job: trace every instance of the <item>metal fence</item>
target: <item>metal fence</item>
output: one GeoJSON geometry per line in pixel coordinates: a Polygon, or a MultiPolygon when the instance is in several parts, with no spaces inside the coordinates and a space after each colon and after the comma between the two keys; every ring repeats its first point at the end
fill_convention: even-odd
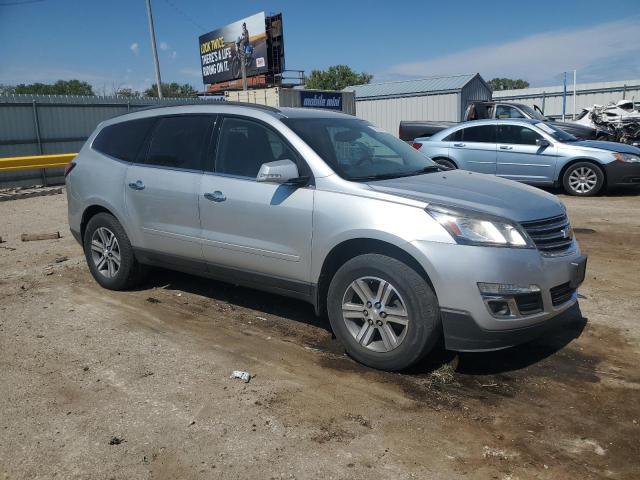
{"type": "MultiPolygon", "coordinates": [[[[126,113],[151,106],[210,102],[210,100],[182,98],[176,99],[103,97],[73,96],[22,95],[0,96],[0,158],[7,157],[78,152],[90,134],[101,121],[126,113]]],[[[62,167],[44,170],[20,171],[0,171],[0,186],[29,186],[39,184],[47,185],[64,182],[62,167]]]]}

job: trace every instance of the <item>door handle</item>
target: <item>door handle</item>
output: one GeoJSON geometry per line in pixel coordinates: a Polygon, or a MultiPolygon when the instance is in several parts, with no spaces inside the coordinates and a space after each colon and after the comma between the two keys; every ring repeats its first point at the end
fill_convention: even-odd
{"type": "Polygon", "coordinates": [[[143,190],[145,187],[144,183],[140,180],[136,180],[138,181],[130,183],[128,185],[131,189],[136,190],[143,190]]]}
{"type": "Polygon", "coordinates": [[[209,192],[205,193],[204,196],[205,198],[211,201],[218,202],[222,202],[226,200],[226,196],[220,191],[215,191],[211,193],[209,192]]]}
{"type": "Polygon", "coordinates": [[[502,150],[511,150],[514,148],[511,146],[506,146],[502,145],[498,147],[502,150]]]}
{"type": "Polygon", "coordinates": [[[456,147],[464,147],[467,145],[464,143],[454,143],[453,146],[456,147]]]}

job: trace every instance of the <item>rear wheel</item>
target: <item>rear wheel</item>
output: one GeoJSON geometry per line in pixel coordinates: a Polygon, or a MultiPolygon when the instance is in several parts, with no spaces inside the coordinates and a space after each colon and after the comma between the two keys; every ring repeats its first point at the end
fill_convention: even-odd
{"type": "Polygon", "coordinates": [[[98,213],[89,220],[85,231],[83,243],[87,262],[94,279],[103,287],[112,290],[122,290],[130,288],[140,281],[143,276],[144,270],[143,266],[139,264],[135,258],[131,244],[122,226],[115,217],[107,213],[98,213]]]}
{"type": "Polygon", "coordinates": [[[349,354],[358,361],[371,367],[391,371],[404,369],[417,362],[432,349],[440,336],[439,311],[436,296],[428,283],[418,272],[399,260],[378,254],[365,254],[349,260],[337,271],[330,284],[327,301],[329,318],[334,332],[349,354]]]}
{"type": "Polygon", "coordinates": [[[563,185],[566,192],[571,195],[582,196],[589,196],[596,195],[602,189],[604,182],[604,174],[600,168],[594,164],[589,162],[579,162],[570,166],[565,172],[563,178],[563,185]]]}
{"type": "Polygon", "coordinates": [[[457,169],[456,165],[451,161],[447,159],[434,159],[434,163],[435,162],[439,165],[449,170],[457,169]]]}

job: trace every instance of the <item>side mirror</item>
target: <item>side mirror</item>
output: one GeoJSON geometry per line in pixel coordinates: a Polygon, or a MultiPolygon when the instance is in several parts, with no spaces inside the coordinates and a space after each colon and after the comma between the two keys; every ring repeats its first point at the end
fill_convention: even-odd
{"type": "Polygon", "coordinates": [[[284,184],[299,178],[299,173],[296,164],[290,160],[286,159],[262,164],[256,178],[257,182],[284,184]]]}
{"type": "Polygon", "coordinates": [[[552,144],[546,139],[542,138],[543,139],[536,139],[536,145],[540,147],[548,147],[552,144]]]}

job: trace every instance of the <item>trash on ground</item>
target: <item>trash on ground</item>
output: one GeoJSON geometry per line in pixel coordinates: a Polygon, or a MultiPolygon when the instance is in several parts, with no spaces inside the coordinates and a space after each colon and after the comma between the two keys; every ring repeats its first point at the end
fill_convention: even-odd
{"type": "Polygon", "coordinates": [[[149,297],[145,300],[148,302],[154,304],[160,303],[162,302],[158,299],[154,297],[149,297]]]}
{"type": "Polygon", "coordinates": [[[61,263],[66,261],[70,259],[69,258],[68,256],[60,256],[55,258],[55,263],[61,263]]]}
{"type": "Polygon", "coordinates": [[[243,380],[246,383],[248,383],[252,377],[252,376],[249,372],[234,370],[229,378],[233,379],[235,378],[243,380]]]}
{"type": "Polygon", "coordinates": [[[125,439],[115,436],[114,436],[110,439],[109,444],[110,445],[117,445],[121,444],[124,440],[125,439]]]}
{"type": "Polygon", "coordinates": [[[60,232],[51,233],[29,234],[25,233],[21,234],[21,241],[25,242],[30,241],[48,240],[53,239],[57,239],[61,238],[60,232]]]}

